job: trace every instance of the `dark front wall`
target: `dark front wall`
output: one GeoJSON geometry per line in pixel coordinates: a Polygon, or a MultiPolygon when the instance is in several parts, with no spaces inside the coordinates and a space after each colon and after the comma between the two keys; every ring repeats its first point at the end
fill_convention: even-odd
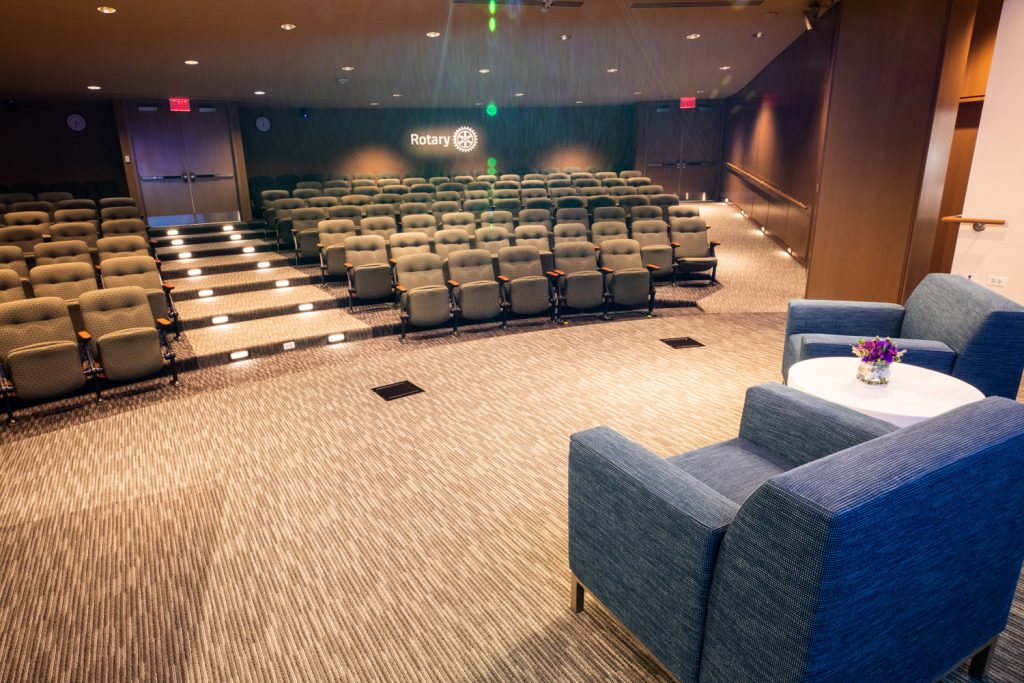
{"type": "Polygon", "coordinates": [[[110,102],[73,102],[67,103],[37,102],[16,100],[14,104],[5,101],[0,107],[0,184],[40,183],[47,184],[64,181],[82,182],[93,181],[113,181],[122,193],[126,186],[113,108],[110,102]],[[72,132],[66,125],[66,116],[76,112],[86,118],[87,126],[83,132],[72,132]]]}
{"type": "Polygon", "coordinates": [[[632,166],[634,154],[634,107],[595,107],[503,109],[493,118],[478,109],[438,110],[414,109],[313,109],[305,119],[298,109],[240,108],[240,119],[248,176],[317,173],[343,173],[393,171],[418,175],[487,168],[486,158],[495,156],[499,171],[527,171],[541,167],[598,166],[622,169],[632,166]],[[410,132],[447,133],[464,124],[477,129],[482,142],[474,152],[433,155],[408,145],[410,132]],[[272,129],[266,133],[257,132],[254,121],[262,113],[271,119],[272,129]]]}
{"type": "Polygon", "coordinates": [[[806,210],[759,183],[727,167],[722,170],[722,195],[738,205],[750,216],[793,250],[795,256],[806,259],[823,133],[838,12],[838,7],[820,21],[817,29],[804,33],[737,94],[726,101],[722,158],[806,205],[806,210]]]}

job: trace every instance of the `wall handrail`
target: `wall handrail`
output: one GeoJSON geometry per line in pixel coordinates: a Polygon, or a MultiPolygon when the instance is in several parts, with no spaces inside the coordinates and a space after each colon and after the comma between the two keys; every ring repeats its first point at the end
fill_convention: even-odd
{"type": "Polygon", "coordinates": [[[1004,219],[980,218],[965,217],[961,215],[949,216],[941,218],[941,222],[946,223],[971,224],[974,231],[981,232],[985,230],[987,225],[992,225],[1005,226],[1007,221],[1004,219]]]}
{"type": "Polygon", "coordinates": [[[808,210],[809,206],[793,197],[774,185],[763,179],[730,162],[724,162],[725,167],[742,177],[757,185],[782,198],[796,206],[804,210],[808,210]]]}

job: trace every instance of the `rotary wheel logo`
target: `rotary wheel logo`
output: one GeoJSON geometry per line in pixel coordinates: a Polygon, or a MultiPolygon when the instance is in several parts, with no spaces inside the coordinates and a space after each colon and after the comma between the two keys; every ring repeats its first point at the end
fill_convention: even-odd
{"type": "Polygon", "coordinates": [[[462,153],[467,153],[472,151],[477,147],[478,141],[478,136],[475,130],[469,127],[464,126],[456,129],[453,134],[452,138],[455,148],[462,153]]]}

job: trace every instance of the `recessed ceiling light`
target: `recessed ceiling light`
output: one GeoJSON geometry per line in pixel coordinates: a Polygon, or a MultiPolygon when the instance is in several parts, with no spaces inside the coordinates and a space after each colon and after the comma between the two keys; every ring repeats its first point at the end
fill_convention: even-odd
{"type": "Polygon", "coordinates": [[[574,103],[578,105],[584,104],[582,100],[578,100],[574,103]]]}
{"type": "Polygon", "coordinates": [[[754,39],[755,38],[761,38],[765,37],[766,33],[762,31],[758,31],[753,34],[754,39]]]}
{"type": "Polygon", "coordinates": [[[370,101],[369,106],[377,106],[380,104],[377,102],[371,102],[370,101]]]}
{"type": "Polygon", "coordinates": [[[398,98],[402,97],[401,93],[393,93],[392,97],[397,98],[398,98]]]}
{"type": "Polygon", "coordinates": [[[438,31],[432,31],[427,33],[426,32],[426,36],[430,38],[436,38],[440,36],[441,35],[438,31]]]}
{"type": "Polygon", "coordinates": [[[89,90],[96,91],[101,90],[101,86],[97,85],[91,85],[87,86],[88,91],[89,90]]]}
{"type": "Polygon", "coordinates": [[[560,40],[564,41],[568,41],[572,36],[570,35],[572,34],[564,33],[559,36],[560,40]]]}
{"type": "Polygon", "coordinates": [[[488,68],[483,68],[479,69],[479,71],[480,74],[487,74],[491,72],[492,71],[488,68]]]}
{"type": "Polygon", "coordinates": [[[106,14],[112,14],[117,12],[116,8],[108,6],[99,6],[95,9],[101,13],[106,14]]]}
{"type": "Polygon", "coordinates": [[[483,103],[481,102],[476,102],[475,101],[474,106],[480,107],[478,106],[483,106],[483,103]]]}
{"type": "Polygon", "coordinates": [[[632,94],[637,95],[642,95],[642,91],[636,91],[632,94]]]}
{"type": "Polygon", "coordinates": [[[355,67],[351,66],[345,66],[341,67],[342,72],[343,71],[349,72],[355,70],[355,67]]]}
{"type": "Polygon", "coordinates": [[[702,34],[698,33],[691,33],[684,36],[689,40],[695,40],[700,38],[702,34]]]}
{"type": "Polygon", "coordinates": [[[620,70],[617,68],[612,67],[605,70],[609,73],[616,73],[620,70]]]}
{"type": "Polygon", "coordinates": [[[513,95],[516,97],[523,97],[524,95],[524,93],[520,92],[518,92],[513,95]]]}
{"type": "Polygon", "coordinates": [[[720,67],[719,66],[719,70],[726,71],[731,69],[731,66],[727,65],[725,65],[720,67]]]}
{"type": "Polygon", "coordinates": [[[697,90],[696,93],[697,94],[699,95],[704,94],[705,91],[703,90],[697,90]]]}
{"type": "Polygon", "coordinates": [[[184,64],[192,66],[197,65],[200,63],[198,61],[193,59],[189,59],[184,61],[184,64]]]}
{"type": "Polygon", "coordinates": [[[297,25],[290,23],[286,23],[281,25],[281,28],[286,31],[291,31],[295,29],[297,25]]]}
{"type": "Polygon", "coordinates": [[[259,96],[267,95],[266,94],[266,92],[261,90],[257,90],[252,94],[259,96]]]}

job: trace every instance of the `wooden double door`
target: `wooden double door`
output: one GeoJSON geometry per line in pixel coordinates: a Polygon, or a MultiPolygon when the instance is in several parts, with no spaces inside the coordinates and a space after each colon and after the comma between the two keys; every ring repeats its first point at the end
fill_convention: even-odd
{"type": "Polygon", "coordinates": [[[190,112],[170,111],[168,102],[127,102],[125,109],[126,126],[134,153],[135,166],[147,218],[150,225],[160,226],[239,221],[241,203],[232,138],[231,117],[226,104],[194,105],[190,112]]]}
{"type": "Polygon", "coordinates": [[[716,200],[719,181],[722,113],[719,102],[702,102],[698,108],[681,110],[676,103],[647,103],[638,107],[640,138],[638,142],[641,170],[655,184],[663,186],[667,193],[676,193],[684,200],[716,200]]]}

